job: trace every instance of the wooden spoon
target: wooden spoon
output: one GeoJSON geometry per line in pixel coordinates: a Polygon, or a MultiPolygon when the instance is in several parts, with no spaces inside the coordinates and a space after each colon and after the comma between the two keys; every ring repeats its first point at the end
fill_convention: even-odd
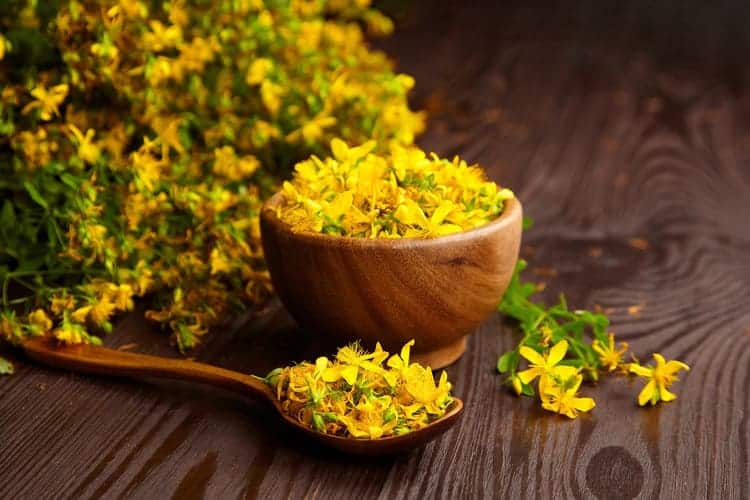
{"type": "Polygon", "coordinates": [[[60,346],[55,339],[36,337],[24,341],[21,346],[28,356],[42,364],[79,372],[112,376],[165,378],[198,382],[225,389],[270,403],[287,424],[325,445],[347,453],[366,455],[381,455],[408,451],[423,445],[446,431],[458,421],[463,409],[463,402],[456,397],[444,416],[422,429],[401,435],[374,439],[363,439],[347,438],[320,433],[285,414],[271,389],[257,377],[197,362],[159,357],[119,351],[107,348],[88,345],[60,346]]]}

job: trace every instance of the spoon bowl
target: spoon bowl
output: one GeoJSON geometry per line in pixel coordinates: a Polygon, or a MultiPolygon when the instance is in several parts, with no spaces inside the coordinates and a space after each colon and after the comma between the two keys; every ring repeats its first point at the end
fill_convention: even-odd
{"type": "Polygon", "coordinates": [[[406,434],[375,439],[356,439],[320,433],[292,418],[283,411],[280,403],[266,383],[254,376],[206,364],[186,360],[172,359],[120,351],[91,345],[77,345],[71,346],[59,345],[55,339],[37,337],[26,340],[20,345],[28,356],[41,364],[83,373],[136,378],[152,377],[197,382],[221,388],[271,404],[285,423],[322,444],[345,453],[372,456],[405,452],[423,445],[445,432],[457,422],[463,412],[463,402],[455,397],[445,415],[423,428],[406,434]]]}

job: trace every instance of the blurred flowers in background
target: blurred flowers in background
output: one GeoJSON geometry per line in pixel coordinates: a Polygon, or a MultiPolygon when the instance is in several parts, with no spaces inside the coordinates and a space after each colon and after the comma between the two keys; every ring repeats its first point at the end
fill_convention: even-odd
{"type": "Polygon", "coordinates": [[[2,286],[0,337],[15,343],[27,335],[51,334],[67,343],[98,342],[98,334],[111,330],[113,315],[133,308],[133,297],[149,296],[147,316],[169,327],[180,350],[193,348],[208,328],[232,313],[264,302],[270,287],[260,244],[258,212],[262,200],[274,191],[296,162],[313,154],[329,154],[328,145],[335,136],[353,145],[371,140],[375,152],[411,143],[423,127],[423,117],[409,109],[406,97],[414,79],[394,73],[388,57],[367,47],[364,32],[387,35],[393,27],[388,19],[363,0],[288,0],[55,1],[19,0],[0,5],[0,279],[2,286]]]}

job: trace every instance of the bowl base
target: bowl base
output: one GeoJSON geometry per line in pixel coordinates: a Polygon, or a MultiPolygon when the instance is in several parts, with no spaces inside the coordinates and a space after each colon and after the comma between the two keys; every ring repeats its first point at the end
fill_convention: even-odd
{"type": "Polygon", "coordinates": [[[424,366],[428,366],[433,369],[437,369],[445,367],[457,361],[463,354],[466,348],[468,336],[464,336],[455,342],[443,347],[431,351],[423,352],[414,352],[412,355],[412,360],[419,363],[424,366]]]}

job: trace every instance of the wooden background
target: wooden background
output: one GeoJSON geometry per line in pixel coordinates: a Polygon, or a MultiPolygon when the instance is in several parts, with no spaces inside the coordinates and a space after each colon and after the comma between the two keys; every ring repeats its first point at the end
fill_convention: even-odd
{"type": "MultiPolygon", "coordinates": [[[[497,355],[515,342],[512,327],[494,316],[475,334],[463,359],[448,370],[457,392],[468,404],[462,423],[439,441],[405,456],[377,459],[348,458],[298,441],[258,405],[213,391],[172,384],[118,381],[56,372],[32,365],[16,354],[17,375],[0,379],[0,498],[274,498],[278,497],[363,498],[585,497],[618,498],[749,498],[750,474],[750,193],[749,8],[741,2],[661,1],[602,2],[596,0],[558,3],[517,2],[464,5],[428,2],[397,13],[398,34],[381,44],[418,81],[415,104],[431,112],[430,127],[420,144],[445,155],[457,153],[488,168],[493,178],[514,189],[537,224],[525,237],[524,255],[531,261],[529,277],[545,282],[548,299],[564,290],[574,308],[600,306],[610,311],[615,332],[642,356],[655,350],[686,361],[693,367],[677,387],[678,401],[653,409],[638,409],[634,402],[641,383],[619,378],[585,390],[599,403],[592,414],[572,422],[541,411],[531,400],[520,400],[503,389],[494,368],[497,355]]],[[[200,352],[200,359],[254,373],[315,353],[317,346],[280,313],[237,323],[200,352]]],[[[134,316],[125,318],[108,342],[139,351],[174,355],[163,338],[134,316]]]]}

